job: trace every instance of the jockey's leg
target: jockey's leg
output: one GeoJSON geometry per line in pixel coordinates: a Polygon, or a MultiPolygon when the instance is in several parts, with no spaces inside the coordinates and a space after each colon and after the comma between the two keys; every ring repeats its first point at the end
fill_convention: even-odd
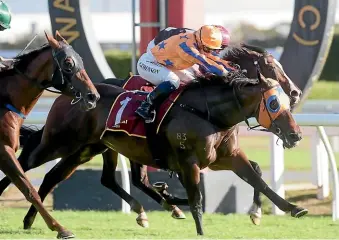
{"type": "Polygon", "coordinates": [[[160,83],[153,91],[148,94],[145,101],[143,101],[139,108],[135,112],[142,117],[147,121],[151,121],[154,117],[150,109],[155,108],[161,104],[170,94],[172,92],[176,89],[175,85],[173,85],[171,81],[167,81],[160,83]]]}
{"type": "Polygon", "coordinates": [[[154,107],[155,108],[161,104],[169,95],[172,92],[179,87],[180,83],[179,77],[173,72],[168,69],[164,66],[156,62],[156,60],[150,52],[147,52],[141,56],[138,62],[137,68],[140,76],[144,78],[153,84],[157,86],[153,91],[148,94],[145,101],[143,101],[139,108],[135,112],[142,117],[147,121],[151,121],[154,117],[150,110],[154,107]]]}

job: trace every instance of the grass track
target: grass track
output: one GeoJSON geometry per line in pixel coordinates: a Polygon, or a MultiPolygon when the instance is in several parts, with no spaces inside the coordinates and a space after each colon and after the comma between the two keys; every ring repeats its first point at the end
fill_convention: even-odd
{"type": "MultiPolygon", "coordinates": [[[[144,229],[138,226],[135,221],[136,215],[134,214],[126,215],[119,212],[97,212],[93,211],[79,212],[66,211],[62,212],[56,211],[51,213],[65,226],[74,232],[79,239],[90,238],[130,238],[150,239],[155,238],[159,239],[170,238],[180,239],[191,238],[196,238],[194,222],[190,214],[186,214],[187,220],[173,220],[168,212],[152,212],[148,213],[150,224],[150,229],[144,229]]],[[[253,226],[247,215],[238,215],[204,214],[205,238],[213,239],[228,238],[275,238],[279,239],[286,238],[292,239],[295,238],[311,239],[330,238],[338,238],[339,229],[339,222],[332,222],[331,217],[323,217],[309,216],[302,219],[295,219],[289,216],[278,216],[264,215],[263,221],[261,226],[253,226]]],[[[0,232],[0,239],[8,238],[12,239],[17,238],[55,238],[57,233],[49,231],[38,214],[36,223],[31,230],[22,230],[22,219],[25,213],[24,209],[0,209],[0,216],[1,221],[0,232]]]]}

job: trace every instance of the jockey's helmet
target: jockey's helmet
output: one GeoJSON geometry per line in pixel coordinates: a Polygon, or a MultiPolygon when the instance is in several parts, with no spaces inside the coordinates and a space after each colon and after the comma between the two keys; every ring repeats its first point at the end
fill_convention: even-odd
{"type": "Polygon", "coordinates": [[[0,30],[10,29],[11,17],[11,13],[9,8],[5,2],[0,0],[0,30]]]}
{"type": "Polygon", "coordinates": [[[229,45],[230,41],[230,32],[224,27],[220,25],[216,25],[216,28],[217,26],[220,30],[222,34],[222,48],[226,48],[229,45]]]}
{"type": "Polygon", "coordinates": [[[224,28],[220,26],[212,25],[205,25],[195,32],[195,34],[196,38],[203,47],[206,47],[212,50],[218,50],[222,49],[227,45],[228,45],[230,38],[228,31],[224,28]]]}

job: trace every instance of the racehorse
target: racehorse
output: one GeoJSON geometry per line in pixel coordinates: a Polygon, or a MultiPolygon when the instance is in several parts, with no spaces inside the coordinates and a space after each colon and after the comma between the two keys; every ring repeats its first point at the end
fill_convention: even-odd
{"type": "MultiPolygon", "coordinates": [[[[228,47],[222,58],[238,65],[244,71],[246,76],[250,78],[256,78],[259,70],[265,77],[272,78],[278,80],[285,92],[290,97],[291,103],[291,108],[294,108],[299,101],[302,93],[300,89],[294,84],[284,71],[282,65],[269,53],[265,50],[258,47],[243,44],[242,47],[228,47]]],[[[188,205],[188,200],[174,197],[167,191],[168,185],[163,182],[159,182],[152,186],[149,182],[147,174],[147,166],[138,164],[130,160],[132,183],[158,203],[166,210],[172,211],[172,217],[179,219],[186,218],[180,209],[174,205],[188,205]]],[[[113,179],[114,183],[110,181],[105,181],[104,185],[113,190],[118,195],[126,201],[138,215],[137,219],[137,223],[142,226],[148,226],[148,221],[145,213],[142,214],[143,218],[139,218],[144,210],[141,204],[122,189],[115,181],[115,174],[111,172],[104,174],[111,177],[107,179],[113,179]]],[[[259,225],[262,217],[261,210],[262,202],[260,198],[260,193],[254,189],[253,203],[250,209],[250,218],[254,225],[259,225]]],[[[113,165],[117,166],[117,153],[110,149],[102,154],[104,162],[108,165],[109,161],[113,165]]],[[[35,147],[40,143],[43,129],[31,135],[32,131],[27,132],[30,136],[30,141],[35,147]]],[[[105,79],[104,83],[111,84],[122,87],[127,84],[128,79],[123,81],[116,79],[105,79]]],[[[262,172],[260,166],[254,161],[249,160],[255,171],[261,176],[262,172]]],[[[224,141],[218,148],[226,147],[224,141]]],[[[237,137],[238,128],[233,134],[237,137]]],[[[27,150],[33,151],[27,144],[27,150]]],[[[0,190],[2,189],[0,181],[0,190]]]]}
{"type": "Polygon", "coordinates": [[[64,39],[56,31],[56,39],[45,32],[48,43],[40,47],[15,58],[12,66],[8,69],[0,73],[0,85],[2,90],[0,94],[1,103],[0,114],[0,130],[1,134],[0,153],[0,169],[15,185],[39,212],[50,229],[58,232],[58,237],[63,238],[73,236],[73,234],[57,222],[47,211],[44,207],[38,194],[26,176],[14,154],[20,146],[19,139],[20,129],[27,115],[32,109],[46,88],[53,87],[59,90],[64,96],[67,102],[81,102],[81,105],[76,106],[84,110],[89,110],[94,109],[100,96],[84,69],[82,59],[64,39]]]}
{"type": "MultiPolygon", "coordinates": [[[[241,48],[239,47],[229,48],[225,54],[224,58],[239,65],[242,69],[246,70],[247,77],[253,78],[257,77],[258,68],[265,77],[277,79],[280,83],[285,91],[290,97],[292,107],[299,101],[301,92],[288,77],[281,67],[280,63],[275,60],[268,52],[259,48],[251,46],[245,46],[241,48]]],[[[176,218],[184,218],[184,214],[175,206],[170,204],[186,205],[189,201],[173,198],[161,190],[160,194],[154,190],[148,182],[147,171],[147,166],[138,164],[131,161],[132,182],[134,184],[166,209],[173,211],[172,216],[176,218]]],[[[132,209],[138,214],[137,221],[140,226],[148,226],[147,216],[143,208],[140,203],[122,189],[115,180],[114,170],[117,165],[117,153],[112,150],[109,150],[103,153],[104,162],[104,166],[112,166],[107,170],[103,169],[103,174],[102,181],[103,185],[113,190],[118,195],[131,205],[132,209]]],[[[42,137],[43,129],[42,129],[30,135],[29,140],[25,145],[19,158],[19,160],[24,170],[28,170],[35,167],[39,166],[39,163],[28,162],[28,156],[37,146],[40,142],[42,137]]],[[[261,202],[258,191],[254,190],[254,202],[251,209],[250,216],[254,224],[259,224],[261,216],[261,202]]],[[[124,86],[126,81],[115,79],[108,79],[103,82],[120,86],[124,86]]],[[[0,194],[11,183],[5,177],[0,183],[0,194]]],[[[253,168],[261,177],[261,170],[258,164],[254,161],[250,161],[253,168]]],[[[32,219],[32,216],[36,214],[36,210],[31,208],[25,219],[32,219]]],[[[54,181],[63,181],[58,176],[58,180],[50,179],[52,187],[55,185],[54,181]]],[[[28,130],[24,134],[26,138],[32,132],[28,130]]],[[[218,148],[222,148],[226,143],[223,142],[218,148]]],[[[233,135],[237,136],[237,131],[233,131],[233,135]]],[[[41,188],[43,195],[47,195],[49,191],[45,194],[41,188]]],[[[55,167],[59,167],[58,163],[55,167]]],[[[60,168],[59,171],[64,171],[60,168]]]]}
{"type": "MultiPolygon", "coordinates": [[[[254,170],[245,155],[236,143],[236,139],[230,139],[239,122],[250,117],[256,117],[261,124],[282,139],[285,147],[289,148],[294,147],[301,138],[300,128],[296,124],[290,112],[290,103],[289,98],[283,91],[278,83],[272,79],[266,79],[260,74],[260,79],[237,78],[231,81],[218,77],[209,81],[202,79],[175,92],[176,98],[164,101],[170,104],[172,108],[167,108],[168,114],[164,122],[160,121],[158,127],[159,142],[164,152],[169,169],[181,173],[183,182],[186,189],[192,214],[195,220],[198,234],[203,234],[201,219],[202,210],[201,203],[201,195],[198,188],[199,178],[199,170],[206,167],[232,170],[239,176],[250,184],[258,191],[262,192],[282,210],[291,213],[295,218],[307,214],[307,210],[298,207],[281,198],[273,192],[254,170]],[[185,133],[184,145],[177,138],[177,133],[185,133]],[[224,148],[217,150],[223,141],[231,143],[224,148]]],[[[146,96],[137,92],[126,92],[120,88],[104,84],[97,84],[96,86],[101,96],[101,100],[93,111],[86,113],[77,111],[77,106],[68,105],[62,96],[57,99],[52,107],[47,120],[42,140],[39,146],[30,155],[28,162],[41,164],[62,156],[57,168],[53,168],[46,176],[39,190],[42,198],[55,186],[54,184],[66,178],[84,161],[110,148],[124,155],[137,163],[157,167],[148,148],[148,141],[144,138],[131,137],[124,133],[114,131],[108,131],[106,120],[112,116],[113,121],[119,115],[118,125],[124,124],[128,121],[135,121],[135,116],[126,121],[121,119],[123,111],[127,111],[126,100],[132,101],[130,111],[133,112],[141,99],[146,96]],[[118,110],[117,114],[109,115],[114,109],[118,110]],[[71,120],[66,117],[72,115],[71,120]]],[[[30,227],[33,222],[35,214],[25,217],[25,227],[30,227]]],[[[107,171],[114,170],[115,165],[103,166],[107,171]]]]}

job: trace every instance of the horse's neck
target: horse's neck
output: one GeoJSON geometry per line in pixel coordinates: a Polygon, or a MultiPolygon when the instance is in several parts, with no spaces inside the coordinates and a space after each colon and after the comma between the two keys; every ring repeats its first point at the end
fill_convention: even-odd
{"type": "Polygon", "coordinates": [[[243,119],[240,120],[243,121],[245,117],[248,118],[253,117],[257,117],[257,115],[262,98],[261,87],[260,85],[247,85],[249,86],[245,86],[242,90],[238,91],[238,95],[239,102],[241,106],[241,110],[243,119]]]}
{"type": "Polygon", "coordinates": [[[206,113],[209,109],[210,116],[218,122],[223,124],[226,127],[231,127],[244,120],[245,116],[248,117],[255,117],[256,112],[260,99],[261,99],[259,91],[256,91],[257,86],[244,86],[241,90],[237,90],[237,94],[241,109],[239,107],[235,96],[232,89],[226,89],[219,86],[210,86],[203,89],[196,88],[198,89],[190,89],[179,99],[180,103],[184,103],[200,111],[206,113]]]}
{"type": "Polygon", "coordinates": [[[17,73],[13,76],[7,76],[7,83],[6,92],[11,104],[13,105],[20,111],[26,115],[30,112],[42,94],[44,90],[40,86],[40,81],[44,80],[49,78],[48,74],[51,74],[51,70],[47,69],[52,62],[51,49],[47,48],[30,62],[26,68],[25,72],[23,72],[25,76],[17,73]],[[26,78],[27,75],[30,79],[26,78]]]}

